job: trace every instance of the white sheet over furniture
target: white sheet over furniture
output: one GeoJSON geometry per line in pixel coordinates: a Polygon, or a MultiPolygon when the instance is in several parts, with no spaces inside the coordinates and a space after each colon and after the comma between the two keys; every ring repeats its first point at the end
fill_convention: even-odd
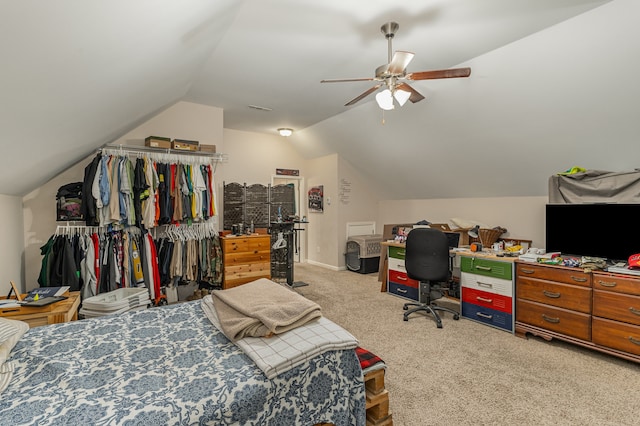
{"type": "Polygon", "coordinates": [[[13,380],[0,399],[0,425],[49,424],[125,425],[129,424],[302,425],[329,422],[339,425],[365,425],[365,402],[362,372],[354,350],[338,350],[326,352],[270,380],[240,349],[212,325],[202,312],[200,301],[30,329],[17,344],[10,357],[15,367],[13,380]]]}

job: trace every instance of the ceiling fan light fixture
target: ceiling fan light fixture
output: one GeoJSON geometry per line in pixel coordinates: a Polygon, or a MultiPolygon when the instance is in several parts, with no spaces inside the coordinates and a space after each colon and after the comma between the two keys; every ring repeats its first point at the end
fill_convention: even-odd
{"type": "Polygon", "coordinates": [[[385,89],[376,95],[376,101],[379,107],[384,110],[390,110],[394,109],[393,98],[391,91],[389,89],[385,89]]]}
{"type": "Polygon", "coordinates": [[[277,130],[282,137],[288,137],[292,135],[293,131],[292,129],[288,128],[278,128],[277,130]]]}
{"type": "Polygon", "coordinates": [[[410,97],[411,93],[407,91],[399,89],[396,89],[393,94],[394,97],[401,107],[402,106],[403,106],[410,97]]]}

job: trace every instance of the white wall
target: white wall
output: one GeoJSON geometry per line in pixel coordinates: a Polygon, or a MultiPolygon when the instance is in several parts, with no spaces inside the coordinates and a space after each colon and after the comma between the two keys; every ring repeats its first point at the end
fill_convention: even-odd
{"type": "Polygon", "coordinates": [[[307,192],[310,188],[322,185],[324,192],[324,208],[322,213],[308,211],[309,224],[305,226],[307,230],[307,262],[327,267],[337,270],[339,263],[338,254],[336,250],[338,243],[338,205],[334,202],[327,204],[327,198],[335,200],[338,193],[338,154],[333,154],[308,161],[307,184],[307,192]]]}
{"type": "MultiPolygon", "coordinates": [[[[358,170],[354,168],[352,164],[345,159],[339,158],[338,165],[338,190],[337,197],[331,201],[339,207],[337,244],[338,262],[340,269],[346,269],[346,264],[344,254],[346,250],[346,224],[350,222],[360,222],[371,221],[376,222],[378,213],[379,197],[371,186],[371,183],[364,179],[358,170]]],[[[382,234],[383,227],[380,223],[376,223],[376,233],[382,234]]]]}
{"type": "Polygon", "coordinates": [[[547,202],[547,197],[502,197],[496,198],[435,199],[431,200],[387,200],[380,202],[379,219],[380,224],[405,223],[414,223],[423,219],[435,223],[449,223],[452,227],[451,218],[460,218],[473,220],[481,222],[491,227],[500,226],[509,230],[503,235],[514,238],[531,239],[534,247],[545,247],[545,206],[547,202]]]}
{"type": "Polygon", "coordinates": [[[11,288],[9,281],[13,281],[19,288],[24,290],[24,280],[22,272],[23,259],[24,239],[22,229],[23,216],[22,207],[22,197],[4,195],[0,195],[0,240],[3,244],[0,244],[0,295],[6,296],[11,288]]]}
{"type": "Polygon", "coordinates": [[[252,184],[260,183],[267,186],[271,181],[271,176],[275,174],[277,168],[296,169],[300,170],[300,176],[304,177],[306,172],[305,167],[306,160],[298,154],[292,145],[295,144],[295,135],[287,138],[275,134],[271,135],[241,131],[229,129],[224,129],[224,152],[228,157],[228,164],[221,173],[219,180],[223,179],[228,183],[232,182],[252,184]]]}

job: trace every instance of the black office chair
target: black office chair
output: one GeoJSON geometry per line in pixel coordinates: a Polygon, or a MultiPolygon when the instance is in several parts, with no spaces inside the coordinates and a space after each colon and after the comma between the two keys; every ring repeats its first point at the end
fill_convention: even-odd
{"type": "Polygon", "coordinates": [[[430,228],[415,228],[409,232],[406,241],[405,267],[409,278],[419,281],[419,303],[405,303],[403,309],[408,311],[404,313],[404,321],[408,321],[408,317],[412,312],[425,311],[433,316],[438,328],[442,328],[442,322],[437,310],[452,313],[454,320],[459,320],[459,313],[451,309],[436,305],[433,300],[442,297],[450,282],[449,245],[448,239],[444,232],[438,229],[430,228]],[[411,306],[415,307],[409,310],[411,306]]]}

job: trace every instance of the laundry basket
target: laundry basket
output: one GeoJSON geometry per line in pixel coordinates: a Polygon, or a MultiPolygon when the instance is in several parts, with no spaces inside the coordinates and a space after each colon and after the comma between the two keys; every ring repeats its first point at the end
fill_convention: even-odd
{"type": "Polygon", "coordinates": [[[147,288],[121,288],[116,290],[104,293],[84,299],[82,306],[79,312],[83,318],[91,318],[113,314],[121,313],[132,310],[136,310],[147,309],[151,302],[147,288]]]}
{"type": "Polygon", "coordinates": [[[378,272],[381,249],[382,235],[378,234],[372,235],[364,235],[352,236],[347,239],[345,258],[346,267],[352,271],[364,274],[378,272]]]}

